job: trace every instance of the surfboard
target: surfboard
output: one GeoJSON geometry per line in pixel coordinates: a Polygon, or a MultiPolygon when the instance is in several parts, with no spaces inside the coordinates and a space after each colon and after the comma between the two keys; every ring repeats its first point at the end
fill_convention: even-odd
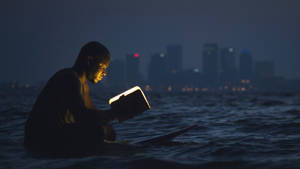
{"type": "Polygon", "coordinates": [[[182,129],[171,132],[165,135],[163,135],[149,139],[141,141],[135,143],[133,144],[142,145],[158,145],[165,144],[172,141],[172,140],[178,136],[179,136],[189,131],[198,127],[197,125],[193,125],[182,129]]]}
{"type": "MultiPolygon", "coordinates": [[[[196,125],[191,125],[193,126],[185,127],[185,128],[170,132],[170,133],[159,136],[141,141],[132,142],[124,141],[115,141],[109,142],[111,141],[105,141],[106,145],[105,144],[106,149],[105,154],[113,155],[128,154],[133,154],[142,151],[144,151],[144,147],[145,148],[153,146],[168,146],[178,142],[173,142],[172,140],[177,137],[191,130],[200,127],[196,125]]],[[[103,155],[103,152],[101,152],[101,155],[103,155]]]]}

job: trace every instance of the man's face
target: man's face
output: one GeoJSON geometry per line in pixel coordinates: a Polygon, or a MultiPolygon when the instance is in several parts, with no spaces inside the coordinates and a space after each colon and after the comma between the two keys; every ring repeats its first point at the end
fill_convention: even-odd
{"type": "Polygon", "coordinates": [[[88,76],[88,80],[92,82],[93,83],[97,83],[101,80],[107,75],[106,73],[106,69],[108,68],[110,61],[104,61],[106,62],[101,62],[93,65],[90,70],[88,76]]]}

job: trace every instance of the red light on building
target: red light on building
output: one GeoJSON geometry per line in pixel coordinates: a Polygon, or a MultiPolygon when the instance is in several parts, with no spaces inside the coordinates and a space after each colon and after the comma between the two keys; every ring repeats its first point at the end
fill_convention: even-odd
{"type": "Polygon", "coordinates": [[[138,53],[134,53],[134,57],[137,58],[141,57],[140,56],[140,54],[138,53]]]}

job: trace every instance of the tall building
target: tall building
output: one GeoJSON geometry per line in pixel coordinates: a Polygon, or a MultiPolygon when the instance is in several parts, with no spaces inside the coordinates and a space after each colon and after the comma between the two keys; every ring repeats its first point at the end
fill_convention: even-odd
{"type": "Polygon", "coordinates": [[[231,82],[235,81],[237,77],[236,64],[236,59],[235,52],[234,48],[222,48],[220,53],[221,61],[221,81],[224,82],[231,82]]]}
{"type": "Polygon", "coordinates": [[[183,63],[183,57],[182,59],[183,53],[182,46],[180,45],[170,45],[168,46],[167,47],[167,54],[166,58],[167,62],[167,66],[168,72],[174,73],[182,71],[183,63]]]}
{"type": "Polygon", "coordinates": [[[218,71],[219,73],[218,64],[218,45],[214,43],[210,44],[204,44],[203,49],[203,61],[202,59],[203,67],[203,73],[207,84],[216,84],[218,77],[218,71]]]}
{"type": "Polygon", "coordinates": [[[156,88],[157,88],[164,85],[166,82],[167,73],[167,69],[166,64],[167,66],[166,55],[163,53],[158,53],[153,55],[152,54],[151,58],[148,71],[148,80],[151,85],[152,86],[156,88]]]}
{"type": "Polygon", "coordinates": [[[127,87],[129,87],[142,83],[143,79],[139,69],[140,63],[140,57],[141,57],[139,53],[134,53],[132,54],[127,54],[126,57],[126,83],[127,87]]]}
{"type": "Polygon", "coordinates": [[[248,49],[244,49],[241,53],[240,56],[239,63],[240,79],[245,79],[249,80],[253,79],[253,59],[251,54],[249,50],[248,49]]]}
{"type": "Polygon", "coordinates": [[[112,60],[108,69],[108,74],[107,72],[109,83],[109,84],[114,87],[124,88],[125,86],[125,64],[123,60],[112,60]]]}

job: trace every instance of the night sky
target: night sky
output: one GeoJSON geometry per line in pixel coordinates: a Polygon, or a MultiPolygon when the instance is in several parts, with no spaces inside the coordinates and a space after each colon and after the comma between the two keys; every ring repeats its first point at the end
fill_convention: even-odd
{"type": "Polygon", "coordinates": [[[248,48],[256,60],[275,60],[276,74],[291,77],[300,77],[300,54],[299,50],[300,44],[300,0],[213,0],[146,0],[71,0],[67,1],[59,0],[1,0],[0,4],[1,32],[1,44],[0,81],[17,80],[23,82],[36,82],[42,80],[46,80],[59,69],[72,66],[82,45],[89,41],[94,40],[101,42],[110,50],[113,59],[124,58],[126,53],[139,52],[142,56],[142,69],[146,70],[151,54],[158,52],[164,52],[167,44],[183,44],[183,52],[184,68],[202,67],[201,63],[202,57],[201,51],[204,43],[216,42],[221,47],[235,47],[239,49],[248,48]]]}

